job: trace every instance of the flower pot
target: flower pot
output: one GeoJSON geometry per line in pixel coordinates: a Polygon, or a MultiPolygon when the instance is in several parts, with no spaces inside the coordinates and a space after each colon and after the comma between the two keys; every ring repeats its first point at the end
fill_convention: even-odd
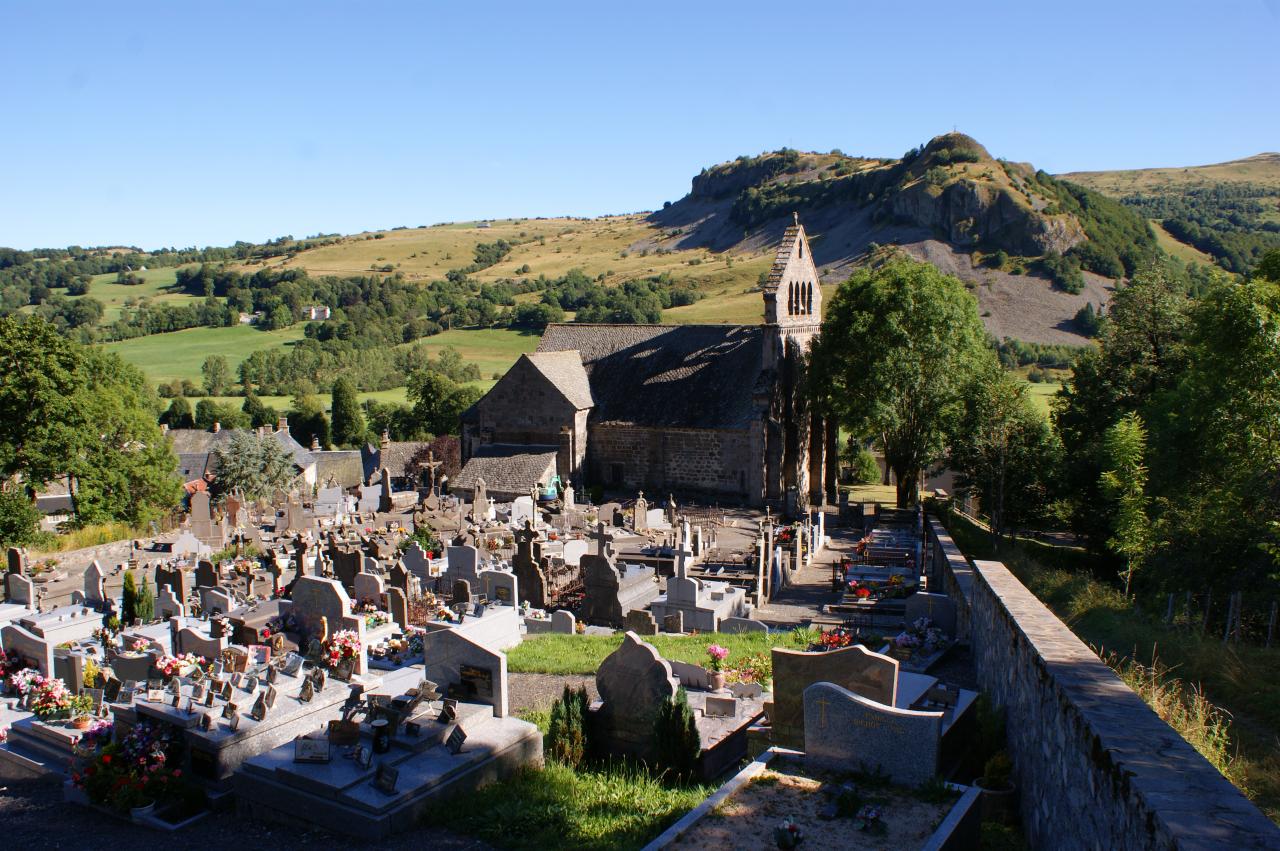
{"type": "Polygon", "coordinates": [[[722,671],[714,671],[709,673],[709,684],[712,691],[723,691],[725,686],[725,673],[722,671]]]}
{"type": "Polygon", "coordinates": [[[93,719],[88,715],[83,715],[72,718],[70,723],[73,728],[79,730],[85,730],[90,727],[93,719]]]}
{"type": "Polygon", "coordinates": [[[136,824],[141,824],[144,819],[152,815],[155,809],[155,802],[153,801],[144,805],[131,808],[130,815],[132,821],[136,824]]]}
{"type": "Polygon", "coordinates": [[[1002,787],[989,788],[984,784],[984,778],[978,778],[974,783],[981,791],[979,807],[982,820],[1003,824],[1013,824],[1017,812],[1017,789],[1011,782],[1002,787]]]}

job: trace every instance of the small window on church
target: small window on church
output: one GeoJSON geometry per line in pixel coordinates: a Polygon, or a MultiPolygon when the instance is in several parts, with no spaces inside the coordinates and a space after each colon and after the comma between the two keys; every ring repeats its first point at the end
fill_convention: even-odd
{"type": "Polygon", "coordinates": [[[801,260],[804,256],[804,242],[800,241],[798,244],[798,255],[801,260]]]}

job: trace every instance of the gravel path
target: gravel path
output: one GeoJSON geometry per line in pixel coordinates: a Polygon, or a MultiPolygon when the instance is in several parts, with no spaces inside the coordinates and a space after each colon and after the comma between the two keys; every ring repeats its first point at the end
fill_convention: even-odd
{"type": "Polygon", "coordinates": [[[518,715],[526,711],[549,711],[554,700],[560,697],[566,684],[575,690],[581,686],[585,686],[591,701],[598,698],[594,674],[582,675],[564,675],[521,673],[509,674],[509,710],[512,715],[518,715]]]}

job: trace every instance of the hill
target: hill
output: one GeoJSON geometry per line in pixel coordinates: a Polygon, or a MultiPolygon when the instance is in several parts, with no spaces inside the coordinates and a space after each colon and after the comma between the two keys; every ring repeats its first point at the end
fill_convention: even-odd
{"type": "Polygon", "coordinates": [[[1233,272],[1247,272],[1266,250],[1280,246],[1280,153],[1270,152],[1224,163],[1190,167],[1066,173],[1062,178],[1107,194],[1150,219],[1167,240],[1186,246],[1194,255],[1168,244],[1169,252],[1180,259],[1213,262],[1233,272]]]}
{"type": "Polygon", "coordinates": [[[1056,179],[1028,165],[996,160],[972,138],[954,133],[938,137],[896,160],[849,157],[842,153],[808,154],[785,150],[716,165],[695,177],[689,194],[649,217],[652,224],[681,235],[675,247],[686,250],[757,251],[775,243],[795,212],[813,236],[814,254],[824,281],[837,282],[889,244],[970,282],[991,333],[1033,342],[1083,344],[1072,318],[1086,303],[1105,304],[1114,279],[1129,274],[1159,253],[1155,235],[1141,216],[1090,190],[1056,179]]]}

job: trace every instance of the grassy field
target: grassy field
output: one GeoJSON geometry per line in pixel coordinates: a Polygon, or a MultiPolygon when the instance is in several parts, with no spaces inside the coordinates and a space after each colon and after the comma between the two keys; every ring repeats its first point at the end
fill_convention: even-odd
{"type": "MultiPolygon", "coordinates": [[[[137,273],[144,279],[144,284],[126,285],[116,283],[117,274],[111,273],[94,276],[87,295],[104,304],[104,322],[109,323],[117,320],[126,304],[133,306],[144,300],[154,304],[165,304],[180,305],[200,302],[202,298],[185,294],[173,289],[176,281],[176,267],[152,269],[137,273]]],[[[81,296],[70,296],[74,299],[81,296]]]]}
{"type": "Polygon", "coordinates": [[[219,354],[226,356],[234,375],[235,368],[254,351],[284,345],[302,339],[304,326],[299,324],[279,331],[261,331],[249,326],[210,328],[204,327],[142,337],[106,344],[106,348],[142,369],[153,382],[159,383],[185,378],[201,383],[201,365],[208,355],[219,354]]]}
{"type": "Polygon", "coordinates": [[[1183,262],[1195,262],[1207,265],[1216,265],[1214,258],[1190,245],[1177,240],[1157,221],[1151,219],[1150,224],[1160,247],[1173,257],[1183,262]]]}
{"type": "MultiPolygon", "coordinates": [[[[528,639],[508,652],[508,670],[514,673],[579,674],[595,673],[605,658],[621,644],[624,636],[620,633],[608,636],[541,635],[528,639]]],[[[705,663],[707,659],[706,647],[718,643],[730,651],[725,664],[730,669],[749,657],[768,656],[769,649],[776,645],[794,647],[808,642],[804,633],[784,632],[731,634],[712,633],[680,636],[666,635],[647,636],[645,640],[653,644],[664,658],[694,663],[705,663]]]]}
{"type": "Polygon", "coordinates": [[[1067,173],[1058,177],[1116,196],[1142,191],[1183,189],[1225,182],[1247,182],[1280,189],[1280,153],[1271,152],[1222,163],[1198,166],[1067,173]]]}

